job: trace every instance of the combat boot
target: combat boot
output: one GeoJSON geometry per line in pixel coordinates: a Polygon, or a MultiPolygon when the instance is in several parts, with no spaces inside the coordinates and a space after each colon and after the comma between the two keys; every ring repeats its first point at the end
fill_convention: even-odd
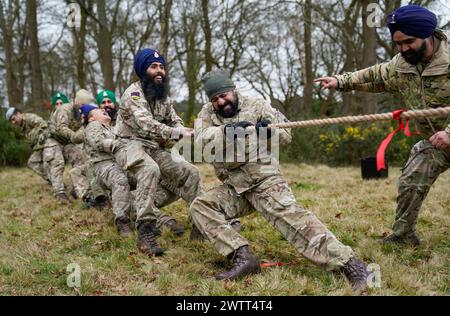
{"type": "Polygon", "coordinates": [[[101,195],[95,198],[95,207],[100,211],[108,208],[109,206],[109,201],[107,197],[103,195],[101,195]]]}
{"type": "Polygon", "coordinates": [[[243,246],[227,257],[233,261],[233,267],[229,270],[216,275],[216,279],[221,280],[232,280],[240,278],[247,275],[260,273],[261,272],[259,259],[256,256],[252,254],[248,246],[243,246]]]}
{"type": "Polygon", "coordinates": [[[163,224],[168,228],[177,236],[181,236],[184,234],[185,230],[184,226],[176,221],[176,220],[173,219],[163,224]]]}
{"type": "Polygon", "coordinates": [[[94,199],[90,196],[87,196],[83,198],[83,209],[86,210],[96,207],[96,203],[94,199]]]}
{"type": "Polygon", "coordinates": [[[132,235],[132,231],[130,227],[130,223],[131,223],[130,219],[127,217],[120,217],[115,220],[116,227],[118,231],[119,235],[123,236],[124,237],[129,237],[132,235]]]}
{"type": "Polygon", "coordinates": [[[190,240],[193,241],[204,241],[205,239],[205,238],[198,228],[193,223],[190,236],[190,240]]]}
{"type": "Polygon", "coordinates": [[[352,285],[352,289],[354,293],[359,295],[367,290],[367,281],[368,277],[367,268],[364,262],[360,261],[353,257],[341,268],[341,270],[352,285]]]}
{"type": "Polygon", "coordinates": [[[138,225],[138,232],[137,245],[140,251],[144,252],[147,256],[160,256],[163,254],[163,250],[158,244],[156,240],[155,227],[155,222],[144,222],[138,225]]]}
{"type": "Polygon", "coordinates": [[[79,197],[75,189],[72,189],[70,193],[70,194],[73,198],[73,199],[77,200],[79,197]]]}
{"type": "Polygon", "coordinates": [[[240,233],[244,231],[244,228],[240,221],[236,220],[237,221],[232,222],[231,227],[238,233],[240,233]]]}
{"type": "Polygon", "coordinates": [[[384,244],[397,244],[399,245],[410,244],[414,246],[420,246],[421,241],[420,240],[416,233],[415,232],[405,237],[401,237],[394,234],[392,234],[380,240],[379,239],[379,243],[384,244]]]}
{"type": "Polygon", "coordinates": [[[65,205],[66,205],[70,204],[70,200],[66,193],[58,193],[57,195],[56,193],[56,198],[57,198],[59,202],[65,205]]]}

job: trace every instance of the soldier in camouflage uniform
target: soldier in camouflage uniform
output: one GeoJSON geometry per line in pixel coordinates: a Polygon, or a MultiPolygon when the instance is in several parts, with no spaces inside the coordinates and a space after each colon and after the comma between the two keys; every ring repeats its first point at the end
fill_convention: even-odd
{"type": "MultiPolygon", "coordinates": [[[[96,101],[100,109],[104,109],[111,119],[109,126],[114,127],[116,122],[118,106],[115,94],[111,91],[105,90],[97,94],[96,101]]],[[[180,198],[167,189],[160,183],[157,188],[154,199],[155,201],[155,206],[159,209],[172,203],[180,198]]],[[[172,230],[175,235],[180,236],[184,233],[184,229],[181,225],[177,224],[175,219],[162,212],[158,212],[157,219],[157,225],[158,229],[165,226],[172,230]]],[[[129,226],[129,213],[125,216],[127,217],[115,222],[120,224],[119,229],[123,226],[129,226]]],[[[136,187],[136,180],[131,173],[125,170],[124,172],[129,180],[133,184],[134,190],[136,187]]],[[[130,202],[133,209],[135,199],[133,196],[133,192],[131,192],[131,200],[130,202]]],[[[112,138],[113,138],[113,134],[107,134],[112,138]]]]}
{"type": "Polygon", "coordinates": [[[81,111],[84,117],[85,125],[84,133],[85,135],[85,148],[90,159],[97,183],[105,189],[111,191],[112,204],[115,217],[115,222],[120,235],[127,236],[131,235],[129,215],[131,208],[131,197],[129,184],[125,173],[114,160],[113,151],[121,143],[117,142],[110,126],[111,117],[104,110],[90,105],[85,105],[81,107],[81,111]]]}
{"type": "Polygon", "coordinates": [[[40,116],[30,113],[22,113],[19,109],[11,107],[8,110],[6,114],[6,119],[20,128],[23,134],[33,149],[33,153],[28,160],[27,166],[37,174],[50,183],[47,172],[44,168],[43,159],[43,150],[48,135],[47,124],[40,116]]]}
{"type": "MultiPolygon", "coordinates": [[[[121,100],[115,132],[120,138],[129,140],[125,148],[119,148],[115,156],[118,163],[126,170],[130,172],[135,176],[137,181],[136,198],[137,212],[146,216],[138,222],[138,240],[139,248],[151,255],[153,251],[150,241],[154,240],[157,233],[156,223],[157,211],[154,202],[155,193],[161,176],[169,190],[190,204],[201,190],[199,169],[185,161],[174,161],[168,149],[176,141],[183,137],[191,137],[192,131],[184,127],[181,120],[175,112],[172,101],[167,95],[167,80],[165,74],[165,60],[158,52],[151,49],[145,49],[137,52],[134,69],[141,80],[132,84],[124,93],[121,100]]],[[[178,225],[175,221],[172,225],[178,225]]]]}
{"type": "MultiPolygon", "coordinates": [[[[450,45],[448,35],[436,28],[437,22],[436,16],[428,10],[419,6],[409,5],[396,10],[388,17],[388,25],[399,52],[391,61],[376,65],[362,70],[333,77],[328,77],[317,79],[326,88],[335,88],[342,91],[389,92],[400,96],[403,100],[406,107],[410,109],[424,109],[448,106],[450,102],[450,45]]],[[[416,233],[416,226],[420,208],[432,185],[441,173],[445,172],[450,167],[450,127],[448,118],[426,118],[415,121],[415,128],[423,139],[414,146],[399,180],[398,204],[392,234],[381,240],[382,243],[394,243],[420,245],[420,240],[416,233]]]]}
{"type": "Polygon", "coordinates": [[[198,116],[201,124],[196,124],[196,139],[205,144],[213,142],[218,145],[226,141],[226,148],[234,145],[234,139],[246,139],[247,130],[259,136],[258,147],[252,150],[262,149],[267,144],[268,154],[252,161],[247,158],[252,151],[250,142],[245,144],[245,159],[241,160],[231,157],[231,159],[215,159],[214,165],[217,176],[224,184],[197,197],[190,207],[191,218],[202,234],[208,238],[218,252],[233,261],[233,268],[217,275],[217,279],[235,279],[245,275],[260,272],[259,260],[251,253],[246,239],[231,228],[227,221],[232,218],[244,216],[256,210],[271,224],[305,257],[328,270],[341,270],[351,282],[355,291],[363,291],[366,287],[367,274],[365,264],[356,260],[352,249],[342,244],[311,212],[296,204],[296,200],[285,179],[281,175],[278,162],[270,152],[270,147],[267,143],[267,139],[279,139],[280,144],[288,144],[291,140],[290,130],[283,129],[277,130],[267,128],[269,124],[287,121],[284,116],[264,100],[243,96],[237,90],[226,71],[216,70],[205,75],[203,79],[206,93],[211,101],[205,105],[198,116]]]}
{"type": "Polygon", "coordinates": [[[64,157],[73,166],[70,172],[72,183],[76,197],[82,198],[86,206],[94,205],[90,185],[86,175],[88,167],[86,155],[80,145],[84,139],[84,131],[81,123],[79,111],[79,105],[93,103],[93,97],[85,90],[79,90],[76,95],[75,102],[64,104],[54,111],[49,120],[49,126],[50,138],[47,140],[46,147],[49,147],[44,154],[44,160],[51,168],[50,174],[52,183],[55,181],[54,187],[56,195],[64,194],[65,190],[62,176],[64,171],[64,157]]]}

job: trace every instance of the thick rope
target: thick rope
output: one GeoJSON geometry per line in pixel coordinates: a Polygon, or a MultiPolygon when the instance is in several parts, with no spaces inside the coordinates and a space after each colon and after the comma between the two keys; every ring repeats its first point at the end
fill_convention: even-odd
{"type": "MultiPolygon", "coordinates": [[[[317,126],[322,126],[338,124],[349,124],[365,122],[378,121],[389,120],[393,119],[393,113],[381,113],[383,114],[378,114],[355,116],[350,116],[334,118],[320,119],[292,122],[286,123],[270,124],[269,127],[272,128],[301,128],[317,126]]],[[[443,107],[441,108],[433,108],[421,110],[415,110],[407,111],[400,114],[401,118],[408,119],[414,119],[432,117],[446,117],[450,116],[450,107],[443,107]]]]}

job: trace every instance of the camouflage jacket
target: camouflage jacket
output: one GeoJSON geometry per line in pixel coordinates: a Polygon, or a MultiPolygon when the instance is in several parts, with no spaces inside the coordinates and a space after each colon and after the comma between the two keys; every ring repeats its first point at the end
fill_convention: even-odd
{"type": "Polygon", "coordinates": [[[60,143],[64,145],[71,143],[78,144],[83,143],[84,133],[84,128],[81,123],[81,120],[78,120],[74,114],[75,109],[73,103],[67,103],[69,104],[64,104],[54,111],[49,120],[49,128],[51,137],[58,141],[60,143]]]}
{"type": "MultiPolygon", "coordinates": [[[[408,109],[420,109],[450,106],[450,49],[448,36],[441,31],[436,31],[434,37],[436,50],[429,64],[420,72],[420,68],[407,63],[404,59],[401,54],[396,55],[390,62],[380,64],[358,71],[336,76],[338,83],[338,90],[347,91],[356,90],[368,92],[389,92],[400,96],[408,109]]],[[[423,138],[428,138],[437,132],[445,130],[450,133],[450,127],[448,118],[428,118],[415,121],[416,128],[423,138]]]]}
{"type": "MultiPolygon", "coordinates": [[[[205,145],[216,141],[223,142],[224,136],[224,129],[226,125],[243,121],[247,121],[253,124],[265,119],[269,120],[273,123],[279,123],[288,121],[283,114],[275,109],[268,103],[262,99],[250,97],[246,97],[238,93],[239,102],[238,109],[238,114],[231,118],[224,118],[216,114],[211,102],[204,105],[198,116],[195,129],[196,142],[201,143],[205,145]]],[[[222,162],[216,160],[213,164],[215,169],[216,174],[221,181],[232,186],[240,194],[259,185],[265,179],[271,176],[280,175],[279,163],[268,149],[269,156],[268,159],[259,159],[249,160],[247,156],[251,150],[248,141],[245,144],[245,151],[246,157],[245,162],[232,161],[228,161],[225,154],[226,146],[223,147],[224,152],[222,162]]],[[[284,145],[291,142],[291,134],[289,129],[274,129],[274,134],[271,139],[279,139],[279,144],[284,145]]]]}
{"type": "Polygon", "coordinates": [[[48,135],[47,123],[39,116],[35,114],[29,113],[24,113],[22,121],[20,128],[25,137],[30,144],[33,150],[39,150],[43,149],[48,135]]]}
{"type": "Polygon", "coordinates": [[[94,163],[109,160],[113,160],[112,152],[115,139],[115,136],[110,126],[104,125],[95,121],[88,124],[84,130],[84,147],[90,159],[90,162],[94,163]]]}
{"type": "Polygon", "coordinates": [[[175,127],[183,126],[182,120],[176,113],[174,109],[172,100],[169,98],[163,101],[156,100],[149,104],[144,95],[140,82],[134,82],[123,94],[121,100],[115,129],[115,133],[122,138],[134,138],[139,140],[147,146],[151,148],[158,148],[171,140],[172,132],[175,127]]]}

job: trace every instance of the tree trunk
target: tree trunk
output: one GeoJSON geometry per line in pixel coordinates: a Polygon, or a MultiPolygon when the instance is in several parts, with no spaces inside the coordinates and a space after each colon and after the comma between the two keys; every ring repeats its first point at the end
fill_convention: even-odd
{"type": "Polygon", "coordinates": [[[115,92],[114,77],[114,69],[112,47],[112,35],[106,24],[110,19],[106,13],[106,7],[105,0],[96,0],[99,25],[99,31],[96,35],[96,40],[99,53],[99,57],[101,69],[103,75],[104,83],[104,88],[115,92]]]}
{"type": "Polygon", "coordinates": [[[37,5],[36,0],[27,0],[28,31],[28,35],[30,42],[30,46],[29,50],[30,54],[31,74],[31,105],[38,113],[42,112],[45,99],[43,87],[43,78],[41,68],[40,51],[38,39],[37,11],[37,5]]]}
{"type": "Polygon", "coordinates": [[[20,91],[17,84],[17,77],[15,73],[15,64],[13,48],[13,34],[12,25],[9,24],[10,19],[6,15],[4,10],[2,1],[0,1],[0,27],[2,31],[3,37],[3,46],[5,57],[6,83],[8,96],[9,106],[21,106],[23,101],[21,97],[20,91]]]}
{"type": "MultiPolygon", "coordinates": [[[[374,1],[372,0],[362,0],[362,13],[363,31],[362,35],[363,43],[363,58],[361,68],[366,68],[375,65],[377,61],[377,56],[376,51],[377,47],[376,38],[376,28],[368,25],[367,21],[370,12],[367,11],[368,5],[374,1]]],[[[376,95],[372,94],[365,93],[361,93],[361,106],[363,114],[375,113],[377,109],[377,99],[376,95]]]]}
{"type": "MultiPolygon", "coordinates": [[[[354,44],[355,46],[352,36],[354,34],[356,27],[357,16],[359,15],[359,10],[355,9],[358,5],[358,0],[353,0],[345,12],[344,29],[343,31],[345,52],[346,55],[344,67],[344,72],[350,72],[355,70],[355,60],[356,54],[354,44]]],[[[354,112],[354,96],[350,93],[343,93],[343,103],[342,114],[348,114],[354,112]]]]}
{"type": "Polygon", "coordinates": [[[160,24],[161,25],[160,42],[160,46],[159,50],[163,55],[167,59],[169,47],[170,22],[171,11],[173,2],[172,0],[165,0],[163,5],[162,3],[161,5],[160,24]]]}
{"type": "Polygon", "coordinates": [[[313,92],[314,78],[313,76],[312,45],[311,35],[312,31],[311,29],[312,25],[312,11],[311,7],[312,5],[311,0],[306,0],[304,6],[304,34],[305,56],[305,62],[304,95],[303,94],[304,102],[304,107],[307,113],[312,113],[313,92]]]}
{"type": "Polygon", "coordinates": [[[209,0],[201,0],[202,10],[203,20],[202,18],[202,23],[205,39],[205,52],[204,50],[205,58],[205,62],[206,72],[208,72],[212,70],[212,68],[214,61],[211,48],[212,44],[212,34],[210,22],[209,17],[209,0]]]}
{"type": "Polygon", "coordinates": [[[88,8],[88,10],[92,10],[92,2],[88,1],[87,5],[85,4],[82,9],[81,14],[80,26],[79,30],[75,27],[72,28],[72,32],[75,46],[76,56],[76,71],[78,84],[81,89],[87,89],[87,77],[85,61],[86,42],[87,26],[87,20],[88,14],[84,8],[88,8]]]}

